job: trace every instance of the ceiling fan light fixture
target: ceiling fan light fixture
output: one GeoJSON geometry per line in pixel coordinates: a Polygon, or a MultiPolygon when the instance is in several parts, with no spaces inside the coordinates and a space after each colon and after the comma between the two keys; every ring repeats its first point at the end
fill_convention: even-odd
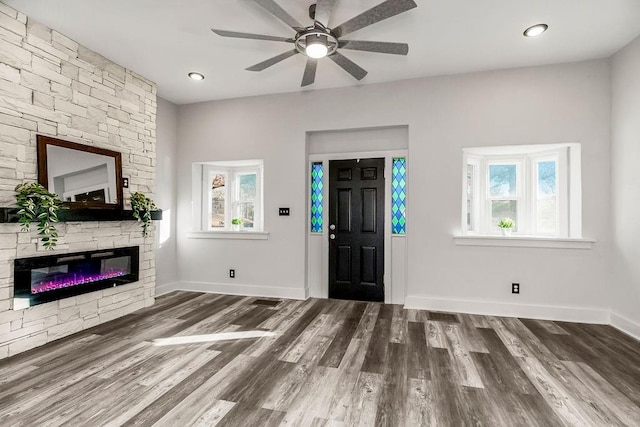
{"type": "Polygon", "coordinates": [[[247,71],[262,71],[298,53],[307,57],[301,87],[314,84],[318,59],[327,57],[355,79],[361,81],[368,72],[339,52],[341,49],[399,55],[407,55],[409,48],[406,43],[354,40],[340,40],[344,36],[417,7],[416,0],[386,0],[335,27],[329,25],[336,0],[317,0],[309,9],[312,25],[304,26],[289,14],[274,0],[252,0],[295,31],[295,36],[291,38],[216,29],[212,28],[212,32],[220,36],[256,40],[274,41],[293,44],[293,48],[273,57],[246,68],[247,71]]]}
{"type": "Polygon", "coordinates": [[[526,37],[535,37],[540,35],[545,32],[548,28],[547,24],[540,23],[542,24],[537,24],[530,27],[525,30],[523,34],[526,37]]]}
{"type": "Polygon", "coordinates": [[[328,52],[327,39],[325,36],[317,35],[313,34],[306,37],[306,44],[305,53],[309,58],[319,59],[327,56],[328,52]]]}
{"type": "Polygon", "coordinates": [[[188,72],[188,77],[192,79],[193,80],[199,81],[204,80],[205,76],[203,74],[196,72],[190,72],[189,74],[188,72]]]}

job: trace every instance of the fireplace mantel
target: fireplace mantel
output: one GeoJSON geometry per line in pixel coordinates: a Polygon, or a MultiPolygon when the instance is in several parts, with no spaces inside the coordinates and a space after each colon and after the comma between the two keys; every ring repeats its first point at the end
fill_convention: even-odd
{"type": "MultiPolygon", "coordinates": [[[[94,221],[121,221],[136,220],[133,216],[133,210],[103,209],[93,209],[87,208],[85,209],[59,209],[58,214],[59,222],[94,221]]],[[[0,223],[18,223],[18,218],[17,213],[19,209],[15,208],[0,207],[0,223]]],[[[152,220],[162,220],[162,210],[155,210],[151,212],[152,220]]]]}

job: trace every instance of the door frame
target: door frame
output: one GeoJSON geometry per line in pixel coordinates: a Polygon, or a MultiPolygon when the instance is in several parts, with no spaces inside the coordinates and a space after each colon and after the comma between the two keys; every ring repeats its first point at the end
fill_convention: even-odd
{"type": "MultiPolygon", "coordinates": [[[[308,178],[310,174],[310,170],[312,162],[322,162],[324,171],[323,184],[325,190],[323,204],[323,226],[322,233],[311,233],[309,227],[311,218],[310,209],[310,188],[308,184],[306,191],[307,211],[306,232],[308,236],[307,253],[307,271],[309,271],[309,265],[318,259],[313,259],[309,249],[309,244],[312,239],[322,238],[320,291],[319,295],[310,295],[322,298],[328,298],[329,292],[329,244],[328,240],[329,208],[329,160],[341,160],[375,158],[384,158],[385,162],[384,176],[385,180],[384,186],[385,190],[384,213],[385,226],[384,239],[384,281],[385,303],[403,304],[406,296],[406,237],[408,233],[404,235],[392,235],[392,227],[388,222],[391,217],[391,180],[392,158],[397,157],[405,157],[409,164],[408,150],[403,150],[389,150],[358,152],[315,154],[308,155],[306,170],[308,178]],[[405,247],[404,252],[404,265],[396,266],[396,270],[401,269],[394,275],[393,266],[392,239],[401,239],[405,247]],[[404,278],[395,283],[392,279],[395,275],[404,278]]],[[[409,201],[407,201],[406,215],[408,216],[409,206],[409,201]]],[[[410,185],[407,179],[407,190],[410,185]]]]}
{"type": "Polygon", "coordinates": [[[329,298],[374,302],[384,302],[385,242],[385,161],[385,157],[361,158],[355,159],[329,161],[329,186],[327,190],[329,202],[329,289],[329,298]],[[372,263],[365,263],[365,252],[373,254],[372,263]],[[366,218],[372,220],[367,231],[363,230],[366,218]],[[367,198],[372,205],[372,210],[365,211],[367,198]],[[372,176],[365,177],[365,171],[373,172],[372,176]],[[341,251],[340,247],[348,249],[348,255],[341,251]],[[347,172],[347,179],[342,179],[343,172],[347,172]],[[339,195],[343,194],[348,193],[347,200],[339,195]],[[331,224],[335,224],[335,230],[331,229],[331,224]],[[348,278],[343,276],[348,271],[348,278]],[[366,283],[366,276],[371,276],[366,283]],[[335,242],[332,238],[335,232],[335,242]]]}

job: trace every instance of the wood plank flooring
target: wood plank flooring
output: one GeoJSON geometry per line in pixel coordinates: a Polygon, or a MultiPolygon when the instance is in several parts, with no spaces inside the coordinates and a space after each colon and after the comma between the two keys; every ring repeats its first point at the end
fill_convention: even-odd
{"type": "Polygon", "coordinates": [[[371,426],[375,425],[394,426],[636,426],[640,425],[640,343],[608,326],[409,310],[393,305],[332,300],[297,301],[183,292],[176,292],[157,298],[157,305],[8,359],[0,360],[0,426],[216,426],[371,426]],[[197,336],[245,331],[273,332],[272,336],[254,338],[159,346],[153,341],[160,338],[197,336]]]}

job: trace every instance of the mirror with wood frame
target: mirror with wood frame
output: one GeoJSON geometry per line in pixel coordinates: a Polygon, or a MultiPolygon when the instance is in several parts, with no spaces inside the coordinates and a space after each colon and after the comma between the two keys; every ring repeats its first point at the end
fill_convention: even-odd
{"type": "Polygon", "coordinates": [[[121,153],[105,149],[70,142],[38,134],[37,139],[38,169],[38,181],[52,193],[57,194],[64,203],[71,208],[89,208],[122,209],[123,203],[122,178],[122,166],[121,153]]]}

